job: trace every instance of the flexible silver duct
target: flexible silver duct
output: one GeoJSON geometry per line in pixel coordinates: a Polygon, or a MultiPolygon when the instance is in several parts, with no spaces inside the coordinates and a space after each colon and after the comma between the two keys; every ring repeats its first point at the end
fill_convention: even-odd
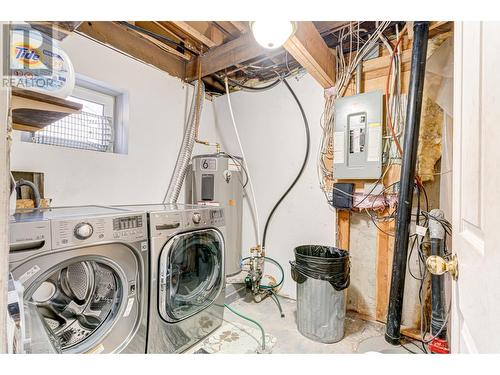
{"type": "Polygon", "coordinates": [[[185,128],[184,134],[174,170],[166,193],[163,200],[163,203],[174,204],[177,202],[191,158],[195,142],[196,126],[197,126],[196,121],[197,111],[200,118],[203,107],[203,103],[205,95],[205,87],[202,81],[201,83],[199,104],[197,99],[198,91],[198,82],[196,82],[194,88],[187,124],[185,128]]]}

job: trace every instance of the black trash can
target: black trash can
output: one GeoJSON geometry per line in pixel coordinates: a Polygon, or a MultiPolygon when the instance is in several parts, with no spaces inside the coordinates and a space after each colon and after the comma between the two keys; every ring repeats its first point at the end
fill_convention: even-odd
{"type": "Polygon", "coordinates": [[[344,335],[344,325],[346,310],[346,289],[349,285],[350,279],[350,263],[348,251],[333,247],[317,245],[304,245],[295,248],[295,261],[290,261],[293,280],[297,282],[297,324],[299,332],[312,340],[324,343],[333,343],[341,340],[344,335]]]}

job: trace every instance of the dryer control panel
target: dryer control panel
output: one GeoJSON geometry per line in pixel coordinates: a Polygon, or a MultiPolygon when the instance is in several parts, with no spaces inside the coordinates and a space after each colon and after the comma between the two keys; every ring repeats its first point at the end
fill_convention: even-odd
{"type": "Polygon", "coordinates": [[[142,241],[147,239],[146,219],[145,214],[126,214],[120,215],[91,217],[62,220],[56,220],[52,222],[52,246],[54,249],[83,244],[90,244],[98,242],[114,241],[129,242],[142,241]]]}

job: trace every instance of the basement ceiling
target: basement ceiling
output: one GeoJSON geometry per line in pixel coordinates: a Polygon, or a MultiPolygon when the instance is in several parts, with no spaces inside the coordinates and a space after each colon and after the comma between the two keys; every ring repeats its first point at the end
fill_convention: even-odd
{"type": "MultiPolygon", "coordinates": [[[[280,76],[288,76],[296,74],[305,69],[325,88],[333,86],[335,81],[335,57],[332,49],[342,43],[343,51],[356,50],[356,42],[342,37],[347,28],[359,28],[361,39],[364,34],[369,35],[376,27],[376,22],[368,21],[344,21],[298,22],[297,32],[284,46],[275,50],[266,50],[254,41],[248,21],[86,21],[82,22],[30,22],[33,27],[46,31],[50,26],[54,26],[56,37],[61,39],[73,32],[79,33],[165,71],[187,82],[202,78],[205,84],[207,92],[213,95],[224,94],[224,79],[227,75],[232,90],[238,89],[237,83],[252,86],[275,80],[280,76]]],[[[397,29],[401,30],[406,22],[392,22],[385,35],[389,40],[393,38],[397,29]]],[[[440,32],[451,29],[451,22],[434,22],[434,29],[440,32]]]]}

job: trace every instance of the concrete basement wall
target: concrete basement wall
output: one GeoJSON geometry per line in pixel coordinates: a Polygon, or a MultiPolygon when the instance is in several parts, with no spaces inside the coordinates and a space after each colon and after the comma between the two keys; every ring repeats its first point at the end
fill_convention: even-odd
{"type": "MultiPolygon", "coordinates": [[[[250,92],[239,92],[231,94],[231,98],[236,121],[254,183],[262,232],[268,215],[275,203],[294,179],[302,163],[305,147],[305,130],[300,112],[292,96],[285,86],[282,84],[270,90],[256,93],[250,92]]],[[[320,117],[323,110],[323,89],[311,76],[305,75],[298,81],[292,77],[288,81],[301,101],[307,116],[311,130],[311,151],[307,167],[302,177],[275,214],[268,231],[266,254],[275,259],[284,267],[286,279],[281,294],[295,298],[295,284],[291,278],[289,261],[294,259],[293,250],[297,245],[308,244],[333,245],[335,240],[334,211],[327,204],[324,196],[320,189],[316,165],[321,130],[320,125],[320,117]]],[[[214,100],[216,126],[225,150],[236,155],[240,155],[230,118],[226,97],[222,96],[214,100]]],[[[251,216],[246,205],[243,216],[243,255],[248,254],[249,247],[256,246],[251,216]]],[[[279,276],[274,267],[270,264],[265,272],[279,276]]]]}
{"type": "MultiPolygon", "coordinates": [[[[62,46],[71,58],[76,72],[110,86],[120,91],[126,91],[129,96],[129,129],[128,154],[105,153],[29,143],[21,141],[21,132],[15,130],[11,157],[12,161],[12,170],[41,172],[45,174],[45,196],[53,199],[53,205],[154,203],[161,201],[167,188],[176,159],[191,98],[192,88],[163,72],[79,35],[72,35],[63,41],[62,46]]],[[[212,139],[215,133],[211,102],[206,101],[202,118],[200,136],[212,139]]]]}

